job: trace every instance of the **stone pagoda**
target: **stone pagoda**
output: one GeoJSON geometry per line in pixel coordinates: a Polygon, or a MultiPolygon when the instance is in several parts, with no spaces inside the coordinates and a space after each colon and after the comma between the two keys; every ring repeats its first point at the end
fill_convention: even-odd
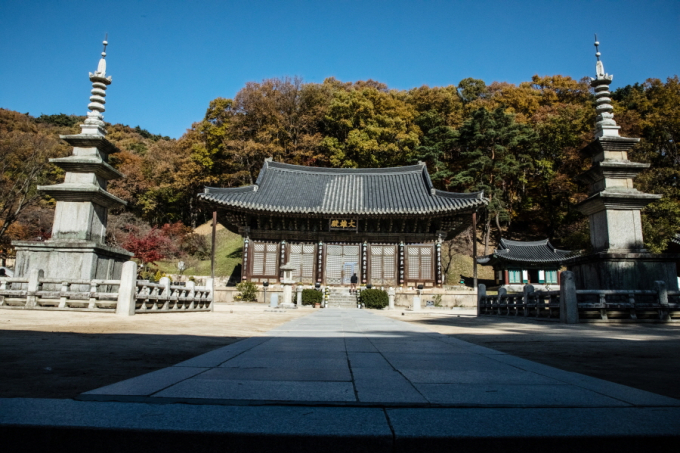
{"type": "Polygon", "coordinates": [[[107,192],[107,181],[122,178],[122,174],[108,163],[109,155],[120,151],[105,138],[106,134],[103,118],[106,90],[113,80],[106,73],[106,47],[108,43],[104,41],[104,48],[96,71],[89,74],[92,87],[88,113],[80,134],[59,136],[73,147],[73,153],[70,157],[50,159],[52,163],[66,171],[64,183],[47,186],[38,186],[38,190],[56,199],[56,206],[51,239],[43,242],[13,241],[17,254],[15,273],[17,277],[27,276],[30,269],[43,269],[46,278],[90,279],[120,279],[122,266],[133,254],[122,249],[107,246],[105,242],[108,210],[113,207],[126,206],[126,202],[107,192]]]}
{"type": "Polygon", "coordinates": [[[670,289],[677,289],[677,282],[674,256],[651,254],[644,248],[640,210],[662,196],[640,192],[634,188],[633,179],[650,165],[628,161],[628,151],[641,140],[637,138],[621,137],[614,118],[609,88],[614,76],[605,73],[596,36],[596,78],[591,78],[591,85],[595,90],[596,122],[595,140],[584,148],[583,153],[592,159],[592,165],[590,169],[577,177],[578,181],[589,184],[589,197],[575,207],[589,217],[590,235],[592,249],[590,254],[579,256],[565,263],[575,274],[577,289],[652,289],[655,280],[664,280],[670,289]]]}

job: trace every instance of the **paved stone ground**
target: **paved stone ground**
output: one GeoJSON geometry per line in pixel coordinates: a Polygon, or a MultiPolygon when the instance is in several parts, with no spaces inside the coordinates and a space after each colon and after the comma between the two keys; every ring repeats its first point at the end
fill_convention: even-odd
{"type": "Polygon", "coordinates": [[[659,395],[540,364],[434,332],[412,323],[406,323],[365,310],[328,310],[317,311],[270,330],[266,335],[250,338],[196,357],[179,364],[82,394],[79,399],[104,401],[183,402],[210,404],[293,404],[370,405],[384,407],[439,407],[608,408],[680,406],[680,401],[659,395]]]}
{"type": "Polygon", "coordinates": [[[402,310],[375,312],[381,315],[409,322],[452,337],[564,370],[575,372],[624,385],[680,399],[680,387],[677,383],[680,372],[680,323],[666,324],[630,323],[623,324],[589,323],[566,325],[560,323],[513,317],[485,316],[477,318],[474,310],[459,310],[451,311],[425,310],[419,314],[402,310]]]}

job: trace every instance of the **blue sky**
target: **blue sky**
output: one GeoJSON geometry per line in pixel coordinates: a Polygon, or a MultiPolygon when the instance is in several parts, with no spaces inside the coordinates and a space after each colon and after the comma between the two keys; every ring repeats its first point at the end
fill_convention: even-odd
{"type": "Polygon", "coordinates": [[[210,100],[219,97],[233,97],[246,82],[281,76],[299,76],[309,82],[320,82],[332,76],[344,81],[375,79],[397,89],[455,84],[467,77],[515,83],[528,80],[534,75],[564,74],[577,78],[595,74],[593,33],[598,33],[606,71],[615,75],[613,88],[653,78],[664,78],[680,73],[680,1],[397,1],[346,0],[334,1],[133,1],[0,1],[0,107],[33,114],[86,114],[90,85],[87,74],[96,68],[104,33],[109,32],[108,73],[114,77],[108,92],[106,121],[144,127],[152,132],[177,137],[203,116],[210,100]]]}

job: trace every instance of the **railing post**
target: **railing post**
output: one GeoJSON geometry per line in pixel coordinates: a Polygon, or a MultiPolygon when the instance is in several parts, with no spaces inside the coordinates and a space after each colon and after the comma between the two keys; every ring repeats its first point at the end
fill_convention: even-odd
{"type": "Polygon", "coordinates": [[[40,288],[40,279],[44,277],[44,271],[41,269],[32,269],[29,273],[27,288],[27,296],[25,308],[34,308],[37,304],[37,297],[36,293],[40,288]]]}
{"type": "MultiPolygon", "coordinates": [[[[522,305],[524,309],[525,317],[529,315],[529,302],[530,298],[534,297],[534,289],[533,285],[526,284],[528,285],[524,285],[523,290],[522,301],[522,305]]],[[[540,317],[539,309],[539,305],[536,299],[534,304],[535,310],[536,317],[540,317]]]]}
{"type": "Polygon", "coordinates": [[[68,298],[66,294],[70,289],[70,282],[66,281],[65,280],[62,284],[60,294],[60,302],[58,307],[61,308],[67,308],[67,302],[68,298]]]}
{"type": "Polygon", "coordinates": [[[90,290],[89,292],[90,294],[88,306],[88,309],[95,309],[96,307],[96,299],[98,287],[98,282],[94,280],[90,282],[90,290]]]}
{"type": "Polygon", "coordinates": [[[194,281],[190,281],[186,283],[187,291],[187,298],[189,302],[189,305],[187,305],[186,300],[183,307],[185,309],[193,309],[195,305],[195,296],[196,292],[195,291],[196,284],[194,281]]]}
{"type": "Polygon", "coordinates": [[[655,281],[654,283],[655,289],[657,292],[660,305],[667,307],[669,303],[668,298],[668,294],[667,287],[665,281],[655,281]]]}
{"type": "MultiPolygon", "coordinates": [[[[163,310],[168,310],[171,294],[170,283],[170,279],[167,277],[163,277],[159,280],[159,284],[163,286],[162,294],[159,294],[159,299],[164,298],[163,305],[159,308],[163,310]]],[[[157,300],[156,304],[157,308],[159,304],[159,300],[157,300]]]]}
{"type": "Polygon", "coordinates": [[[484,284],[479,284],[478,287],[477,311],[477,317],[478,315],[479,317],[482,312],[482,306],[483,302],[486,298],[486,285],[484,284]]]}
{"type": "MultiPolygon", "coordinates": [[[[208,296],[208,301],[206,302],[211,311],[214,311],[214,296],[215,294],[214,289],[215,283],[214,278],[208,278],[206,281],[205,287],[209,293],[208,296]]],[[[205,304],[204,307],[202,308],[205,308],[205,304]]]]}
{"type": "Polygon", "coordinates": [[[137,263],[133,261],[128,261],[123,264],[116,309],[116,314],[123,316],[130,316],[135,315],[137,276],[137,263]]]}
{"type": "Polygon", "coordinates": [[[562,271],[560,278],[560,322],[570,324],[577,324],[579,321],[578,307],[574,273],[570,271],[562,271]]]}

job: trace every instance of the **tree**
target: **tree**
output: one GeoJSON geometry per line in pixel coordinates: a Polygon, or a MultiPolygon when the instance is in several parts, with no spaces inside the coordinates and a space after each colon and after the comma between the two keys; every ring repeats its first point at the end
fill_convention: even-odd
{"type": "Polygon", "coordinates": [[[42,197],[37,190],[37,185],[53,183],[61,173],[49,163],[49,158],[67,155],[67,148],[59,143],[56,134],[57,130],[47,125],[39,126],[33,123],[29,117],[0,108],[0,243],[7,243],[6,232],[18,220],[26,209],[37,204],[42,197]]]}
{"type": "Polygon", "coordinates": [[[486,254],[491,228],[491,221],[493,217],[500,238],[502,234],[501,222],[511,222],[514,208],[521,203],[521,194],[526,191],[527,172],[532,169],[537,141],[536,133],[527,125],[516,123],[513,115],[505,113],[501,107],[491,112],[481,108],[471,113],[471,117],[458,131],[457,143],[464,168],[452,178],[450,186],[470,191],[478,191],[483,190],[489,201],[484,229],[484,254],[486,254]]]}

